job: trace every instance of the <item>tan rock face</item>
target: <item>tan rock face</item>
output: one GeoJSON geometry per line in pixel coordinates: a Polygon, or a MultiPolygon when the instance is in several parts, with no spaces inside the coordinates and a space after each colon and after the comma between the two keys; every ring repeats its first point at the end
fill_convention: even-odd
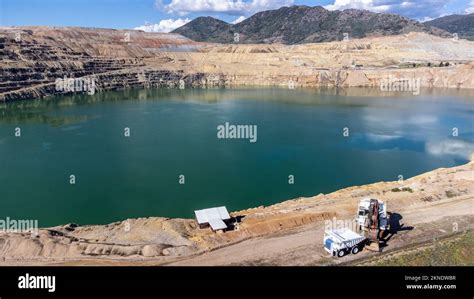
{"type": "Polygon", "coordinates": [[[291,81],[294,86],[380,87],[381,81],[389,78],[404,79],[408,78],[419,79],[422,87],[433,88],[474,88],[473,76],[474,42],[437,37],[422,33],[410,33],[405,35],[362,39],[345,42],[337,42],[291,46],[277,45],[225,45],[196,43],[178,35],[145,33],[134,31],[76,28],[54,29],[43,27],[28,27],[24,28],[0,28],[0,46],[3,50],[0,75],[0,102],[44,97],[61,92],[55,89],[54,83],[57,78],[70,78],[93,77],[96,81],[98,90],[107,90],[140,87],[176,88],[183,79],[186,87],[239,86],[273,86],[288,87],[291,81]]]}
{"type": "Polygon", "coordinates": [[[141,252],[141,256],[142,255],[145,257],[154,257],[162,255],[162,252],[164,248],[165,250],[164,246],[156,245],[146,245],[142,248],[141,252]]]}

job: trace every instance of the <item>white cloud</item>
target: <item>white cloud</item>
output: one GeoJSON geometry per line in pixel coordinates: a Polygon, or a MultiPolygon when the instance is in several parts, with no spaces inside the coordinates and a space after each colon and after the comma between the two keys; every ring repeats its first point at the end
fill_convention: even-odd
{"type": "Polygon", "coordinates": [[[391,118],[389,113],[386,115],[379,113],[377,114],[368,114],[364,116],[364,120],[371,123],[381,125],[387,127],[395,127],[393,128],[399,127],[403,125],[421,125],[434,124],[440,121],[437,117],[430,115],[422,114],[411,116],[405,115],[405,118],[391,118]]]}
{"type": "Polygon", "coordinates": [[[469,3],[469,7],[465,9],[465,12],[468,13],[474,13],[474,0],[473,0],[469,3]]]}
{"type": "Polygon", "coordinates": [[[424,1],[416,0],[334,0],[334,3],[324,7],[330,10],[341,10],[353,8],[356,9],[363,9],[379,13],[390,13],[399,14],[411,18],[419,20],[427,20],[430,18],[436,18],[445,12],[446,4],[446,0],[422,0],[424,1]]]}
{"type": "Polygon", "coordinates": [[[247,18],[244,16],[240,16],[240,17],[233,21],[232,20],[232,24],[234,24],[234,25],[239,23],[245,20],[247,18]]]}
{"type": "Polygon", "coordinates": [[[195,12],[200,12],[202,13],[207,12],[224,13],[236,15],[249,15],[264,10],[277,9],[283,6],[289,6],[294,4],[295,0],[252,0],[248,1],[240,0],[173,0],[168,4],[163,4],[163,0],[156,0],[156,6],[162,9],[169,13],[181,15],[186,15],[195,12]]]}
{"type": "Polygon", "coordinates": [[[147,32],[170,32],[182,26],[191,21],[191,20],[187,18],[185,19],[178,18],[180,19],[170,19],[162,20],[157,24],[149,24],[141,26],[134,28],[136,30],[141,30],[147,32]]]}
{"type": "Polygon", "coordinates": [[[409,123],[417,125],[430,124],[438,122],[438,118],[434,116],[428,115],[421,115],[421,114],[409,118],[405,120],[409,123]]]}
{"type": "Polygon", "coordinates": [[[366,133],[368,134],[365,134],[368,139],[373,142],[385,142],[394,140],[399,139],[402,137],[397,135],[378,134],[366,133]]]}
{"type": "MultiPolygon", "coordinates": [[[[370,0],[335,0],[334,4],[325,6],[326,9],[331,10],[341,10],[353,8],[356,9],[361,9],[370,10],[376,12],[384,12],[388,11],[391,7],[390,5],[382,4],[378,1],[370,0]]],[[[399,5],[410,6],[410,2],[405,1],[399,5]]]]}
{"type": "Polygon", "coordinates": [[[431,154],[436,156],[449,155],[460,157],[468,159],[474,154],[474,143],[469,142],[462,140],[446,140],[442,141],[431,141],[426,143],[426,148],[427,152],[431,154]]]}
{"type": "Polygon", "coordinates": [[[425,16],[425,18],[424,16],[421,20],[420,18],[420,22],[427,22],[432,20],[436,18],[430,17],[425,16]]]}

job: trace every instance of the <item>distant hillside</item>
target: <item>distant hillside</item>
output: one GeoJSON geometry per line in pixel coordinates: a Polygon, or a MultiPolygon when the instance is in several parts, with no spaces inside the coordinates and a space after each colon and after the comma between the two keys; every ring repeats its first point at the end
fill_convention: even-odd
{"type": "Polygon", "coordinates": [[[232,32],[232,25],[220,20],[210,17],[199,17],[187,24],[175,30],[173,33],[178,33],[195,41],[222,42],[230,42],[234,40],[234,35],[232,32]]]}
{"type": "Polygon", "coordinates": [[[466,38],[464,39],[474,40],[474,13],[466,15],[452,15],[443,17],[426,22],[424,24],[442,29],[451,33],[457,33],[460,38],[466,38]]]}
{"type": "Polygon", "coordinates": [[[200,17],[177,29],[172,33],[178,33],[196,41],[228,43],[234,42],[234,35],[238,32],[241,43],[275,43],[294,44],[343,40],[343,33],[348,33],[350,38],[360,38],[372,35],[394,35],[414,31],[421,31],[433,34],[448,36],[447,32],[395,14],[379,14],[364,10],[349,9],[342,11],[330,11],[320,6],[313,7],[303,6],[292,6],[268,11],[260,12],[238,24],[234,25],[209,17],[200,17]]]}

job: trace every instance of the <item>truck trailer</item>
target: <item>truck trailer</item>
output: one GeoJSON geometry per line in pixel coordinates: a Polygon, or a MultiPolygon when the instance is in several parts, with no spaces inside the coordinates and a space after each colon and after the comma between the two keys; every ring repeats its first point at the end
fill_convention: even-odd
{"type": "Polygon", "coordinates": [[[365,247],[366,238],[347,228],[342,228],[344,229],[328,230],[325,231],[323,243],[324,243],[324,249],[328,252],[333,256],[342,257],[349,253],[356,254],[365,247]]]}

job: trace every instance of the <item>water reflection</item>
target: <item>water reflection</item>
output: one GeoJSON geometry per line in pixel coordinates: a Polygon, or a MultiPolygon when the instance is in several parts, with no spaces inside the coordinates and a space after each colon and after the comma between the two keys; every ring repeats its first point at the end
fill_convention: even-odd
{"type": "Polygon", "coordinates": [[[250,89],[170,90],[143,89],[97,93],[93,96],[74,95],[0,105],[0,207],[0,215],[39,219],[44,226],[76,222],[84,224],[107,223],[128,218],[154,216],[177,217],[192,217],[192,211],[206,206],[225,205],[231,210],[267,205],[293,198],[331,192],[345,187],[386,180],[397,180],[400,174],[407,178],[440,167],[449,167],[465,163],[474,149],[473,99],[466,96],[469,92],[452,91],[446,94],[390,97],[380,96],[379,91],[370,89],[337,90],[333,89],[250,89]],[[254,144],[240,140],[220,140],[216,138],[216,127],[225,123],[258,125],[258,142],[254,144]],[[71,172],[77,176],[77,184],[71,187],[67,182],[71,172]],[[13,137],[13,128],[22,126],[22,138],[13,137]],[[176,177],[185,173],[186,186],[178,185],[176,177]],[[287,185],[288,174],[296,175],[296,185],[287,185]],[[123,138],[124,127],[131,127],[131,138],[123,138]],[[459,137],[452,137],[454,127],[459,128],[459,137]],[[343,128],[348,128],[350,133],[346,139],[343,135],[343,128]]]}
{"type": "Polygon", "coordinates": [[[53,127],[58,127],[66,125],[73,124],[80,122],[87,121],[89,117],[85,116],[78,116],[74,115],[68,116],[60,116],[48,115],[47,113],[35,112],[26,112],[15,110],[7,110],[5,111],[0,111],[0,124],[45,124],[49,125],[53,127]]]}
{"type": "Polygon", "coordinates": [[[439,156],[439,157],[448,155],[457,157],[468,160],[474,153],[474,144],[473,140],[449,138],[444,140],[435,140],[437,141],[431,140],[426,143],[426,151],[430,154],[435,156],[439,156]]]}
{"type": "Polygon", "coordinates": [[[191,101],[209,103],[239,99],[246,100],[252,100],[271,101],[296,104],[310,104],[317,105],[327,103],[328,100],[338,99],[334,104],[353,106],[367,106],[367,98],[392,98],[402,101],[407,99],[411,101],[443,101],[445,97],[456,97],[457,101],[462,101],[473,104],[474,90],[464,89],[460,90],[450,89],[435,89],[423,90],[419,97],[408,93],[394,93],[382,91],[376,88],[306,88],[291,90],[284,88],[261,88],[245,87],[233,89],[218,88],[212,89],[188,89],[184,90],[170,89],[128,89],[117,91],[98,92],[93,95],[75,94],[49,97],[44,99],[0,104],[0,111],[10,110],[63,108],[67,107],[85,105],[102,102],[114,102],[130,100],[166,100],[191,101]]]}

